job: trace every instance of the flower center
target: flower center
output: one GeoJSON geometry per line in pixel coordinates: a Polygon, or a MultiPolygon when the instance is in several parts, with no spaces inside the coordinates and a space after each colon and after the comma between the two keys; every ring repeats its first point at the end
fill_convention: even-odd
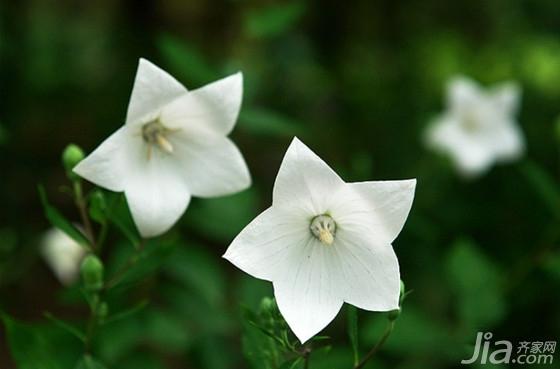
{"type": "Polygon", "coordinates": [[[166,136],[171,130],[167,128],[161,123],[158,118],[143,125],[142,130],[142,137],[145,142],[149,145],[148,152],[148,159],[151,155],[151,149],[153,145],[157,147],[164,152],[169,154],[173,153],[173,146],[166,136]]]}
{"type": "Polygon", "coordinates": [[[334,242],[334,238],[336,230],[336,224],[332,217],[328,215],[319,215],[312,219],[310,226],[310,230],[313,235],[325,245],[330,245],[334,242]]]}
{"type": "Polygon", "coordinates": [[[469,133],[474,133],[480,129],[481,127],[480,119],[479,118],[475,112],[470,111],[465,114],[462,120],[462,125],[465,131],[469,133]]]}

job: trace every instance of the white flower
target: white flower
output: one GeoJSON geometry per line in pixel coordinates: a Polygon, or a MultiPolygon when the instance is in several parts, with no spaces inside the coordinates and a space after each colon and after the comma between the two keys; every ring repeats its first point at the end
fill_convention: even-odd
{"type": "Polygon", "coordinates": [[[272,282],[279,309],[291,328],[302,343],[314,336],[333,320],[344,302],[372,311],[389,311],[398,308],[400,284],[398,261],[391,244],[402,228],[410,210],[414,196],[415,180],[346,183],[324,162],[295,137],[287,152],[282,163],[274,185],[272,205],[248,225],[234,240],[223,257],[252,276],[272,282]]]}
{"type": "Polygon", "coordinates": [[[250,184],[249,171],[239,150],[227,136],[233,129],[239,112],[242,98],[242,73],[237,73],[190,92],[174,78],[148,61],[140,59],[125,124],[106,140],[74,169],[77,174],[100,186],[116,192],[124,191],[134,220],[142,236],[149,237],[164,233],[179,219],[189,204],[191,196],[212,197],[230,194],[246,189],[250,184]]]}
{"type": "Polygon", "coordinates": [[[511,161],[519,157],[524,152],[524,139],[521,131],[515,119],[520,99],[520,88],[515,84],[511,82],[499,84],[490,89],[484,90],[475,82],[465,77],[456,77],[451,80],[448,86],[447,109],[428,129],[426,137],[428,145],[436,150],[449,155],[458,170],[465,175],[474,176],[485,172],[493,163],[511,161]]]}
{"type": "Polygon", "coordinates": [[[87,251],[75,241],[57,228],[53,228],[46,232],[42,239],[41,248],[41,252],[46,262],[53,271],[62,284],[66,285],[70,285],[77,279],[81,261],[87,251]]]}

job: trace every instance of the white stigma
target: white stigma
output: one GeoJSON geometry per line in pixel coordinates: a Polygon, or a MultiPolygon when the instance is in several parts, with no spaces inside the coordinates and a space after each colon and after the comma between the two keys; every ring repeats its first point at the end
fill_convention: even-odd
{"type": "Polygon", "coordinates": [[[151,152],[151,146],[156,146],[164,152],[168,154],[172,154],[174,150],[173,146],[166,136],[170,131],[170,130],[163,125],[158,118],[146,124],[142,128],[142,136],[145,142],[149,145],[148,152],[148,159],[150,158],[151,152]]]}
{"type": "Polygon", "coordinates": [[[310,230],[313,235],[325,245],[330,245],[334,242],[334,238],[336,230],[336,224],[332,218],[328,215],[319,215],[312,219],[310,226],[310,230]]]}

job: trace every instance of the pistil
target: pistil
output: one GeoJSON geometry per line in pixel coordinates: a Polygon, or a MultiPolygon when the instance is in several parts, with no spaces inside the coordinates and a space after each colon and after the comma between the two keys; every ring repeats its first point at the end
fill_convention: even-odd
{"type": "Polygon", "coordinates": [[[334,238],[336,231],[336,224],[330,215],[318,215],[311,221],[310,228],[311,233],[322,243],[326,245],[330,245],[334,242],[334,238]]]}

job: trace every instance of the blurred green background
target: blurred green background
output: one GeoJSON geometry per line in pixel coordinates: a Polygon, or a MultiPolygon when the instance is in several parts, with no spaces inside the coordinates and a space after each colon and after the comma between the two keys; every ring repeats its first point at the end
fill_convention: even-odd
{"type": "MultiPolygon", "coordinates": [[[[143,56],[170,72],[191,90],[240,69],[244,74],[244,103],[233,137],[246,158],[254,180],[252,189],[231,197],[209,200],[194,200],[177,227],[152,248],[148,262],[139,266],[126,291],[110,297],[110,309],[117,312],[149,298],[149,305],[128,318],[103,327],[95,345],[96,356],[109,367],[122,369],[165,368],[200,369],[267,368],[259,356],[262,337],[241,321],[241,305],[255,310],[263,296],[272,294],[270,284],[248,277],[220,257],[231,240],[249,221],[270,204],[273,182],[283,154],[295,134],[349,181],[418,178],[417,194],[408,223],[394,245],[409,294],[391,339],[367,368],[460,368],[459,360],[471,357],[476,331],[492,331],[495,337],[515,342],[557,340],[560,332],[560,238],[559,151],[559,134],[554,125],[560,111],[560,3],[554,0],[366,1],[146,1],[49,1],[2,1],[0,8],[0,308],[21,323],[21,337],[37,330],[44,339],[30,344],[23,354],[42,360],[52,345],[62,368],[73,368],[82,350],[79,342],[43,317],[44,310],[80,325],[88,312],[77,289],[63,289],[39,255],[41,234],[48,229],[36,190],[37,183],[44,183],[53,204],[72,220],[79,219],[69,196],[59,189],[67,183],[60,161],[61,150],[72,141],[89,152],[123,123],[138,59],[143,56]],[[445,80],[461,72],[487,84],[514,78],[524,87],[519,120],[527,139],[527,156],[515,164],[497,166],[478,180],[461,180],[447,161],[422,147],[422,132],[431,118],[444,108],[445,80]]],[[[343,310],[325,332],[333,349],[311,353],[311,369],[351,368],[352,357],[343,310]]],[[[360,345],[363,353],[377,340],[386,321],[382,314],[359,312],[360,345]]],[[[115,231],[108,233],[111,244],[103,254],[110,274],[131,250],[115,231]]],[[[16,368],[4,325],[0,330],[0,368],[16,368]]]]}

